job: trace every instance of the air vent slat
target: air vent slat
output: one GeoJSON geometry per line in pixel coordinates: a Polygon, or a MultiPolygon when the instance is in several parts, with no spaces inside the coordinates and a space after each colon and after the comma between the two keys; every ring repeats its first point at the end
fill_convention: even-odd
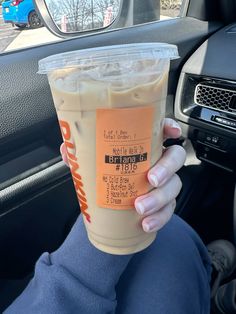
{"type": "Polygon", "coordinates": [[[234,105],[236,97],[236,90],[217,87],[205,84],[200,83],[196,86],[195,91],[194,100],[197,105],[210,108],[216,110],[226,112],[231,114],[236,115],[236,106],[234,105]]]}

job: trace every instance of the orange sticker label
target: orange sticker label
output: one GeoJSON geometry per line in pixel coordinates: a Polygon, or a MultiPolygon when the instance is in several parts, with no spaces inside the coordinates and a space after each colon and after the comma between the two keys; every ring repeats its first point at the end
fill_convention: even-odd
{"type": "Polygon", "coordinates": [[[140,195],[147,193],[149,185],[147,178],[147,173],[150,167],[152,130],[154,113],[154,106],[148,106],[144,107],[111,109],[96,109],[96,167],[97,201],[97,205],[104,208],[119,209],[123,210],[133,208],[135,199],[140,195]]]}

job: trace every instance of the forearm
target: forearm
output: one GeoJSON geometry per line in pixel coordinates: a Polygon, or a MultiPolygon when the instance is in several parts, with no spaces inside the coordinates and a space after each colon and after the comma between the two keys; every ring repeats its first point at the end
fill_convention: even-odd
{"type": "Polygon", "coordinates": [[[87,235],[81,217],[80,217],[72,229],[69,235],[61,247],[55,252],[51,254],[45,253],[42,255],[36,265],[34,277],[28,286],[22,294],[4,313],[8,314],[12,313],[17,314],[39,313],[41,314],[60,313],[72,313],[95,314],[114,313],[116,306],[116,301],[115,286],[131,258],[131,255],[121,256],[116,256],[104,253],[93,247],[88,240],[87,235]]]}

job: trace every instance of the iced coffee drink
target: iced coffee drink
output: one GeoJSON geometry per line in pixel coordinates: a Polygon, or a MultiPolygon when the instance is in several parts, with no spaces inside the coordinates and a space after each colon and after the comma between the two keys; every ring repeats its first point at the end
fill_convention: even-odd
{"type": "Polygon", "coordinates": [[[114,254],[127,254],[139,251],[148,246],[156,238],[156,233],[145,233],[141,226],[142,217],[137,214],[134,208],[134,202],[137,197],[146,193],[151,189],[147,179],[148,170],[156,163],[162,154],[163,119],[165,115],[165,106],[167,91],[167,84],[170,59],[177,57],[177,50],[175,46],[160,44],[138,44],[130,45],[106,47],[86,50],[54,56],[42,60],[40,72],[44,72],[44,67],[48,66],[47,71],[52,94],[58,117],[59,123],[66,148],[73,181],[90,241],[100,250],[114,254]]]}

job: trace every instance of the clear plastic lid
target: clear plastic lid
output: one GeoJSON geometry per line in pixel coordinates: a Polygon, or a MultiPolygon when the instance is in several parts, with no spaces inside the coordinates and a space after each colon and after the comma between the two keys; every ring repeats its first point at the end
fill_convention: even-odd
{"type": "Polygon", "coordinates": [[[42,74],[46,74],[52,71],[59,69],[78,67],[92,67],[105,64],[110,64],[116,62],[120,63],[130,61],[152,60],[163,59],[167,59],[171,60],[179,58],[177,46],[169,44],[163,43],[137,43],[133,44],[127,44],[121,45],[107,46],[85,49],[69,52],[53,55],[43,59],[39,61],[39,69],[38,73],[42,74]]]}

